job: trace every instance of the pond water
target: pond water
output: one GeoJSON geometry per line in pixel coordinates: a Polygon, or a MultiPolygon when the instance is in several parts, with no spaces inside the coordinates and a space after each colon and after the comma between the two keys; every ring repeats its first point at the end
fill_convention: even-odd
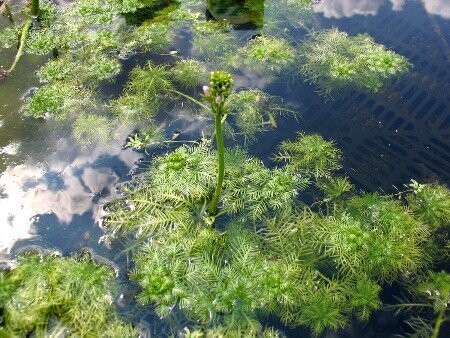
{"type": "MultiPolygon", "coordinates": [[[[293,138],[300,131],[320,133],[324,138],[334,140],[344,155],[344,170],[359,189],[392,193],[412,179],[422,182],[439,182],[448,186],[450,182],[450,6],[449,0],[323,0],[314,5],[314,29],[335,27],[352,35],[367,33],[377,42],[408,58],[414,66],[409,74],[387,84],[376,94],[357,91],[327,101],[316,92],[316,87],[297,79],[283,78],[273,82],[251,73],[244,73],[236,78],[235,88],[258,87],[271,94],[280,96],[301,112],[301,118],[297,119],[287,116],[278,121],[278,128],[264,134],[249,148],[252,154],[267,159],[280,141],[293,138]]],[[[34,245],[68,254],[87,247],[109,259],[114,259],[118,249],[108,248],[99,241],[103,233],[101,227],[102,205],[115,196],[115,184],[130,179],[145,154],[124,148],[126,138],[133,130],[132,125],[113,141],[82,148],[70,136],[71,126],[64,122],[52,119],[34,119],[21,114],[22,98],[39,83],[35,75],[36,66],[44,62],[44,58],[24,54],[15,72],[0,83],[0,260],[12,257],[25,248],[34,245]]],[[[168,135],[179,129],[185,139],[198,136],[203,125],[203,120],[183,115],[180,111],[180,115],[164,115],[159,118],[168,135]]],[[[159,62],[172,56],[139,54],[124,61],[124,67],[116,83],[104,85],[106,95],[116,95],[121,91],[128,71],[136,64],[143,64],[150,58],[159,62]]],[[[172,49],[182,58],[190,54],[189,32],[181,32],[172,49]]],[[[239,24],[238,34],[243,42],[258,32],[258,28],[239,24]]],[[[14,57],[14,50],[0,50],[0,66],[7,68],[14,57]]],[[[270,19],[277,7],[266,5],[263,21],[270,19]]],[[[370,325],[372,332],[382,332],[384,325],[376,322],[370,325]]],[[[293,31],[292,40],[303,39],[304,31],[293,31]]],[[[365,331],[343,332],[339,336],[357,336],[365,331]]],[[[1,17],[0,29],[7,26],[7,18],[1,17]]]]}

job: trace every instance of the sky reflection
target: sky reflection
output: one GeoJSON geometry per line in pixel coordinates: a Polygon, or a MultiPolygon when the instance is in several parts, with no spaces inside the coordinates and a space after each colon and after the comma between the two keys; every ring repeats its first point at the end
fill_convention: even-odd
{"type": "Polygon", "coordinates": [[[66,224],[72,222],[74,216],[80,216],[88,212],[92,212],[92,223],[96,222],[99,217],[98,202],[110,197],[113,186],[127,173],[141,155],[129,150],[121,151],[122,141],[118,141],[105,147],[100,145],[88,150],[80,150],[74,146],[71,140],[63,139],[58,141],[56,150],[43,161],[37,163],[30,160],[28,163],[8,167],[0,176],[0,256],[7,254],[18,240],[30,239],[38,236],[34,225],[42,215],[53,215],[59,223],[66,224]]]}
{"type": "MultiPolygon", "coordinates": [[[[381,7],[387,3],[391,3],[392,9],[397,11],[402,10],[405,5],[408,1],[406,0],[325,0],[313,6],[316,13],[323,13],[324,17],[329,18],[335,18],[350,17],[356,15],[376,15],[381,7]]],[[[438,15],[446,19],[450,18],[450,0],[420,0],[426,10],[429,14],[438,15]]]]}

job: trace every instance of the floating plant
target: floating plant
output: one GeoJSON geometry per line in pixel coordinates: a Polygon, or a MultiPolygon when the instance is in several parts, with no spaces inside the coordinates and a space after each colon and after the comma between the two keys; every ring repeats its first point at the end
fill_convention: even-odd
{"type": "Polygon", "coordinates": [[[344,32],[332,29],[311,33],[309,39],[303,42],[299,48],[301,60],[300,71],[307,81],[317,84],[323,94],[327,95],[344,88],[354,88],[377,92],[385,82],[397,75],[406,73],[412,67],[406,58],[386,49],[383,45],[377,44],[368,34],[360,34],[354,37],[350,37],[344,32]]]}
{"type": "MultiPolygon", "coordinates": [[[[167,109],[191,108],[214,122],[213,137],[189,142],[152,158],[148,170],[122,186],[123,197],[106,205],[105,238],[107,243],[120,239],[132,239],[134,268],[129,276],[142,287],[137,297],[140,303],[153,306],[157,316],[169,319],[181,314],[189,328],[178,334],[185,337],[216,336],[278,337],[282,334],[262,324],[265,317],[275,318],[289,326],[308,326],[313,335],[346,327],[354,318],[365,323],[374,311],[382,307],[380,296],[385,284],[409,282],[431,267],[433,262],[448,256],[449,190],[442,185],[411,183],[405,191],[393,196],[355,192],[349,179],[335,174],[341,167],[341,151],[320,136],[300,133],[296,139],[282,142],[273,158],[277,164],[270,168],[241,147],[225,148],[224,134],[251,140],[260,132],[276,126],[276,115],[291,112],[280,99],[257,89],[247,89],[234,92],[232,75],[224,71],[213,72],[201,96],[198,90],[209,70],[221,66],[239,72],[241,68],[268,78],[287,74],[298,62],[301,73],[328,95],[344,88],[356,88],[376,92],[388,80],[412,67],[407,60],[362,34],[352,37],[335,29],[312,32],[312,0],[242,1],[235,14],[244,14],[261,30],[243,45],[231,23],[240,23],[233,13],[212,13],[220,19],[228,15],[230,20],[204,21],[200,2],[153,0],[79,0],[60,7],[42,0],[38,11],[40,26],[35,25],[28,8],[23,20],[10,20],[12,26],[0,32],[0,45],[7,48],[20,44],[10,75],[23,53],[52,56],[37,72],[41,85],[25,99],[24,113],[36,117],[54,117],[73,121],[73,136],[84,146],[93,139],[104,140],[114,136],[120,125],[139,124],[124,146],[140,150],[153,145],[171,143],[163,140],[163,131],[151,123],[158,113],[167,109]],[[181,59],[177,51],[167,53],[167,63],[150,61],[131,70],[123,92],[109,101],[97,94],[101,85],[114,80],[122,70],[122,59],[139,52],[159,53],[169,49],[181,27],[192,30],[190,59],[181,59]],[[311,34],[295,50],[296,43],[284,38],[288,29],[301,29],[311,34]],[[284,20],[290,15],[296,15],[297,21],[284,20]],[[265,5],[270,15],[263,19],[265,5]]],[[[138,336],[136,330],[119,320],[112,307],[116,281],[108,268],[94,264],[88,257],[57,258],[49,256],[20,256],[17,268],[0,272],[0,335],[138,336]]],[[[430,333],[435,338],[447,316],[448,294],[448,273],[430,272],[426,278],[420,278],[415,291],[436,315],[430,333]]],[[[207,1],[210,8],[217,6],[216,1],[207,1]]]]}
{"type": "Polygon", "coordinates": [[[191,59],[185,59],[176,62],[171,70],[173,74],[174,80],[181,85],[186,88],[193,88],[197,87],[205,81],[207,77],[207,68],[205,64],[199,61],[191,59]]]}
{"type": "Polygon", "coordinates": [[[228,24],[221,22],[207,21],[205,22],[194,22],[193,29],[192,50],[194,54],[204,58],[210,59],[220,57],[226,54],[234,53],[237,49],[239,44],[236,37],[228,24]]]}
{"type": "Polygon", "coordinates": [[[285,114],[290,114],[297,115],[298,113],[284,106],[282,100],[278,97],[270,95],[258,89],[252,89],[236,92],[231,94],[227,103],[228,114],[229,114],[233,117],[240,134],[244,135],[244,141],[252,140],[256,139],[257,133],[273,128],[277,127],[276,117],[285,114]]]}
{"type": "Polygon", "coordinates": [[[240,149],[226,149],[224,159],[225,168],[222,192],[213,217],[206,213],[218,176],[217,154],[205,144],[179,148],[169,154],[154,158],[148,173],[128,186],[126,197],[111,204],[106,221],[108,239],[133,233],[141,242],[151,238],[147,243],[135,247],[136,268],[131,276],[144,287],[138,299],[144,304],[153,304],[158,316],[169,317],[180,309],[185,317],[206,328],[218,327],[227,332],[242,332],[255,337],[263,331],[259,316],[274,315],[288,325],[308,325],[316,336],[325,330],[345,328],[352,315],[365,322],[373,311],[381,307],[380,293],[384,283],[401,279],[403,275],[417,273],[428,264],[435,252],[428,252],[434,237],[428,235],[436,230],[422,221],[419,214],[409,213],[402,202],[391,197],[377,195],[347,196],[352,186],[346,179],[332,181],[333,171],[340,168],[340,153],[332,144],[315,135],[300,134],[297,140],[283,142],[277,158],[286,162],[286,166],[270,169],[240,149]],[[330,189],[334,207],[313,211],[313,205],[307,205],[296,198],[311,182],[319,185],[327,180],[339,188],[330,189]]]}
{"type": "Polygon", "coordinates": [[[243,65],[251,71],[268,77],[288,71],[294,64],[296,60],[296,54],[294,48],[286,41],[282,39],[265,36],[257,36],[249,41],[244,47],[240,48],[238,52],[235,56],[227,58],[229,63],[235,68],[239,68],[243,65]]]}
{"type": "Polygon", "coordinates": [[[450,320],[449,314],[450,296],[450,273],[443,271],[437,272],[429,271],[426,275],[420,277],[413,283],[409,286],[410,295],[407,299],[403,299],[400,304],[392,305],[388,308],[394,309],[398,312],[413,312],[419,315],[408,320],[407,324],[412,328],[414,336],[423,337],[439,338],[443,325],[450,320]]]}
{"type": "Polygon", "coordinates": [[[72,336],[84,336],[137,337],[138,331],[131,326],[120,321],[114,310],[114,300],[118,286],[116,282],[114,272],[109,267],[96,265],[88,256],[70,257],[63,258],[49,255],[26,254],[18,257],[17,264],[9,271],[4,270],[0,272],[0,307],[2,314],[0,321],[0,335],[5,336],[24,336],[28,334],[43,336],[57,332],[72,336]]]}

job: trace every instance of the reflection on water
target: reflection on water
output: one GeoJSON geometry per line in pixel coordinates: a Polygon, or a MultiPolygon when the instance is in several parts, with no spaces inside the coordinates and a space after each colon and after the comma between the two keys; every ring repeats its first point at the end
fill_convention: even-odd
{"type": "Polygon", "coordinates": [[[99,220],[99,213],[98,202],[110,196],[113,187],[121,177],[125,176],[132,165],[140,155],[131,151],[121,151],[121,140],[107,146],[98,146],[88,150],[81,151],[74,147],[71,140],[62,139],[54,146],[55,151],[42,161],[37,163],[33,161],[14,166],[10,166],[1,174],[0,179],[1,194],[0,199],[0,223],[2,227],[2,235],[0,239],[0,254],[8,253],[16,241],[31,238],[36,235],[34,226],[43,215],[53,215],[57,222],[63,224],[71,223],[74,217],[83,215],[87,212],[91,213],[91,224],[99,220]],[[72,154],[69,159],[65,158],[67,154],[72,154]]]}
{"type": "MultiPolygon", "coordinates": [[[[381,7],[390,1],[393,10],[402,10],[408,0],[329,0],[325,0],[315,5],[314,9],[316,13],[322,13],[327,18],[335,18],[350,17],[356,15],[376,15],[381,7]]],[[[441,16],[445,18],[450,18],[450,0],[420,0],[428,13],[441,16]]]]}

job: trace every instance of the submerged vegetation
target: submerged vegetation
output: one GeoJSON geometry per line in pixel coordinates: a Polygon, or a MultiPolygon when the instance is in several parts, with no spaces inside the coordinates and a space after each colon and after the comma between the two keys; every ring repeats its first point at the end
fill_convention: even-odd
{"type": "MultiPolygon", "coordinates": [[[[308,325],[316,336],[326,330],[344,328],[353,316],[366,322],[373,311],[381,308],[380,292],[385,284],[410,278],[411,274],[419,274],[438,254],[439,250],[430,251],[435,234],[446,224],[442,223],[437,227],[423,222],[420,213],[408,211],[407,201],[411,201],[415,191],[407,191],[403,202],[390,196],[370,194],[344,196],[352,187],[343,177],[338,182],[333,170],[339,168],[340,154],[331,143],[316,135],[300,134],[297,140],[282,143],[277,159],[287,162],[284,166],[270,169],[238,148],[227,149],[225,153],[225,175],[217,213],[213,218],[205,212],[217,181],[217,154],[205,144],[179,148],[169,154],[155,158],[146,175],[126,187],[126,197],[109,205],[106,222],[108,240],[130,236],[138,239],[139,249],[135,249],[136,266],[131,276],[144,287],[138,298],[142,304],[154,304],[156,313],[162,317],[176,316],[179,311],[189,320],[206,329],[219,327],[228,335],[258,335],[264,329],[260,319],[274,315],[289,326],[308,325]],[[323,199],[328,206],[319,210],[298,200],[303,191],[315,184],[336,189],[322,189],[333,193],[323,199]],[[323,151],[309,152],[311,145],[323,151]]],[[[437,207],[427,206],[427,213],[438,216],[437,207]]],[[[436,195],[442,187],[423,185],[436,195]]]]}
{"type": "Polygon", "coordinates": [[[44,336],[61,335],[65,336],[120,337],[136,337],[139,332],[130,325],[120,321],[114,311],[114,304],[118,287],[113,270],[106,266],[100,266],[93,262],[89,256],[84,256],[63,258],[52,255],[25,254],[18,257],[16,265],[11,271],[0,271],[0,332],[1,337],[25,336],[31,334],[38,336],[44,336]]]}
{"type": "Polygon", "coordinates": [[[382,87],[385,80],[408,71],[411,65],[406,58],[388,50],[383,46],[378,44],[367,34],[360,34],[354,37],[349,37],[345,32],[341,32],[336,29],[313,32],[310,37],[300,48],[300,56],[303,60],[299,71],[305,76],[306,80],[317,84],[324,94],[332,94],[332,92],[349,86],[358,89],[362,89],[376,92],[382,87]]]}
{"type": "MultiPolygon", "coordinates": [[[[206,20],[199,1],[127,0],[78,0],[62,6],[41,0],[36,28],[28,13],[0,33],[0,47],[10,48],[20,42],[17,56],[8,72],[10,76],[23,53],[49,56],[37,73],[41,85],[25,98],[23,112],[29,116],[70,120],[73,136],[82,146],[116,137],[126,125],[135,128],[124,146],[141,150],[157,145],[168,152],[152,157],[147,170],[120,186],[124,196],[106,205],[105,243],[132,240],[133,269],[128,276],[142,287],[136,299],[143,305],[152,305],[157,316],[175,321],[179,318],[189,326],[177,334],[184,337],[278,337],[283,333],[263,326],[266,318],[276,319],[289,326],[307,326],[315,336],[345,327],[355,319],[364,323],[383,306],[380,294],[387,284],[405,285],[420,298],[428,320],[435,316],[430,332],[435,338],[447,317],[448,273],[432,271],[434,264],[449,256],[448,226],[450,219],[450,191],[442,185],[412,183],[395,196],[355,191],[350,179],[340,174],[342,152],[320,135],[301,133],[293,140],[282,141],[272,159],[275,164],[268,166],[244,148],[263,131],[277,127],[277,116],[293,112],[281,99],[260,89],[241,86],[233,92],[233,85],[247,76],[262,76],[266,82],[300,74],[317,85],[324,96],[349,88],[377,92],[385,82],[410,70],[411,63],[363,34],[352,37],[335,29],[313,31],[311,0],[285,0],[266,3],[258,0],[228,1],[233,12],[217,11],[218,1],[207,1],[209,13],[221,20],[206,20]],[[188,110],[212,125],[197,141],[187,140],[175,149],[172,140],[164,140],[164,130],[154,123],[160,112],[188,110]],[[103,97],[100,90],[130,68],[126,80],[116,86],[124,89],[110,97],[103,97]],[[234,25],[252,23],[260,31],[245,42],[234,25]],[[123,61],[139,53],[162,53],[161,58],[133,58],[133,67],[123,67],[123,61]],[[292,28],[308,32],[304,39],[295,43],[284,34],[292,28]],[[189,48],[176,43],[180,31],[190,34],[189,48]],[[270,13],[270,22],[263,25],[264,6],[281,7],[270,13]],[[244,146],[226,147],[227,136],[244,146]],[[296,21],[287,21],[282,15],[296,15],[296,21]],[[235,13],[247,16],[242,23],[235,13]]],[[[0,271],[0,335],[53,335],[63,331],[70,336],[138,336],[135,328],[121,322],[111,309],[117,284],[110,269],[95,264],[86,256],[66,258],[30,255],[20,257],[15,269],[0,271]]],[[[405,302],[398,307],[409,308],[405,302]]]]}

